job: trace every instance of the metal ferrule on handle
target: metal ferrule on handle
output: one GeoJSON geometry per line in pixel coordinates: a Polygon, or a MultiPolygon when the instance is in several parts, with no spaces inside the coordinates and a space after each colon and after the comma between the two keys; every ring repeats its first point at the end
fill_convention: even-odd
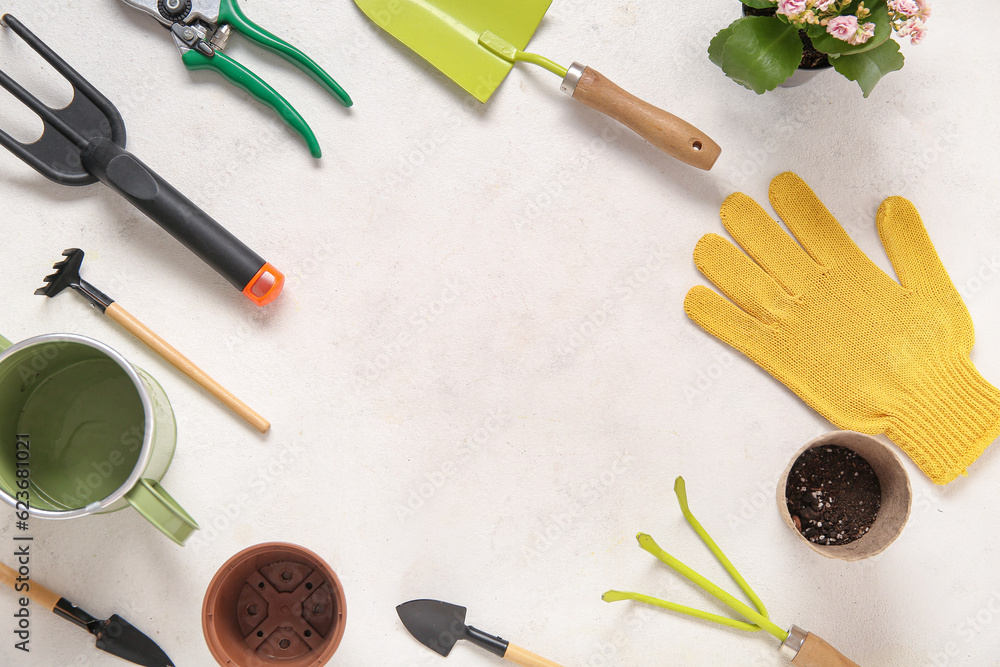
{"type": "Polygon", "coordinates": [[[788,658],[794,667],[860,667],[858,665],[821,638],[794,625],[779,650],[782,655],[788,658]]]}
{"type": "Polygon", "coordinates": [[[81,151],[81,161],[88,171],[125,198],[198,256],[251,300],[262,306],[274,300],[280,292],[284,282],[284,276],[236,237],[128,151],[114,143],[104,139],[95,139],[81,151]]]}
{"type": "Polygon", "coordinates": [[[788,636],[784,642],[780,645],[779,650],[782,656],[790,660],[795,659],[800,651],[808,633],[800,627],[793,625],[789,631],[788,636]]]}
{"type": "Polygon", "coordinates": [[[560,87],[560,90],[571,97],[573,97],[584,73],[587,67],[579,62],[573,62],[568,69],[567,74],[560,87]]]}

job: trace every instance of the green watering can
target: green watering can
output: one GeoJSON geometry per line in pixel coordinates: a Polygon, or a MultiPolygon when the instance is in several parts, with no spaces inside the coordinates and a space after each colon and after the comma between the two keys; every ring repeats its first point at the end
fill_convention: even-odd
{"type": "Polygon", "coordinates": [[[515,62],[528,62],[545,68],[563,78],[561,90],[581,102],[620,122],[666,153],[690,165],[706,170],[711,169],[721,152],[719,145],[691,124],[628,93],[589,67],[576,63],[567,68],[539,55],[523,52],[549,7],[552,0],[354,0],[366,15],[441,71],[481,102],[486,102],[503,81],[515,62]]]}
{"type": "Polygon", "coordinates": [[[15,345],[0,336],[0,499],[15,508],[19,521],[31,516],[48,519],[68,519],[120,510],[131,505],[169,538],[181,546],[199,526],[159,484],[171,462],[176,444],[176,422],[165,392],[155,380],[105,344],[76,334],[51,334],[31,338],[15,345]]]}

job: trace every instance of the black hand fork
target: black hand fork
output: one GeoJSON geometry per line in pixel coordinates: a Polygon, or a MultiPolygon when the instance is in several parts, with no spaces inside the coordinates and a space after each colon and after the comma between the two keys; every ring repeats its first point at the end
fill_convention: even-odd
{"type": "Polygon", "coordinates": [[[125,149],[126,137],[124,122],[112,103],[13,16],[5,14],[1,22],[21,38],[73,86],[74,100],[64,109],[53,109],[44,104],[0,69],[0,85],[39,116],[45,125],[41,138],[32,144],[23,144],[0,129],[0,143],[42,175],[61,185],[83,186],[100,180],[130,202],[203,260],[259,306],[266,305],[276,298],[284,283],[283,275],[153,171],[125,149]]]}

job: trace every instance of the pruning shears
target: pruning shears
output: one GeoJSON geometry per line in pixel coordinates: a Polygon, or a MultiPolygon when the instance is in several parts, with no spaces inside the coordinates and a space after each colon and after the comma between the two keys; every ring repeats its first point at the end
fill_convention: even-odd
{"type": "Polygon", "coordinates": [[[320,84],[347,108],[354,104],[348,94],[331,76],[302,51],[269,32],[249,19],[236,0],[121,0],[127,4],[152,16],[170,31],[181,54],[184,65],[190,70],[208,69],[218,73],[259,101],[269,106],[293,129],[304,138],[314,158],[320,158],[322,153],[317,138],[304,119],[280,93],[246,67],[222,52],[234,30],[263,47],[281,56],[298,67],[320,84]]]}

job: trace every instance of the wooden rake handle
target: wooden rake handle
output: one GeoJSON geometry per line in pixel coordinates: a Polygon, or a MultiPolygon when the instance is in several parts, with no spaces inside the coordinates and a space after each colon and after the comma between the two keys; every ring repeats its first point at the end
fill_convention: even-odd
{"type": "Polygon", "coordinates": [[[561,667],[559,664],[542,657],[514,644],[509,644],[503,659],[525,667],[561,667]]]}
{"type": "Polygon", "coordinates": [[[638,98],[618,86],[593,69],[575,63],[563,84],[563,90],[582,103],[618,121],[664,152],[685,163],[703,170],[711,170],[722,151],[719,145],[702,131],[680,118],[638,98]]]}
{"type": "Polygon", "coordinates": [[[265,433],[270,429],[270,423],[221,385],[117,303],[113,303],[105,309],[107,316],[132,334],[178,369],[205,389],[260,432],[265,433]]]}
{"type": "Polygon", "coordinates": [[[18,581],[18,572],[3,563],[0,563],[0,582],[13,590],[43,607],[49,611],[53,611],[61,597],[33,580],[25,581],[18,581]],[[28,583],[27,590],[23,587],[28,583]]]}

